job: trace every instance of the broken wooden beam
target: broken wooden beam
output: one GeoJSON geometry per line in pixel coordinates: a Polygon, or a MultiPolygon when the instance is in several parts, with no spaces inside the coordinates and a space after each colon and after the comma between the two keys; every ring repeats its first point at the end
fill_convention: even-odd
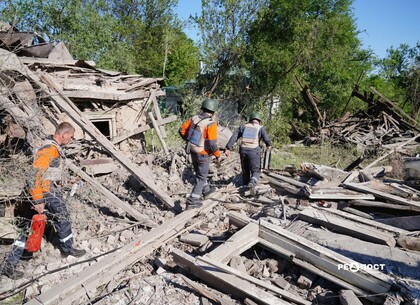
{"type": "MultiPolygon", "coordinates": [[[[220,262],[214,260],[207,257],[198,257],[197,260],[201,262],[204,262],[223,271],[236,276],[241,279],[243,279],[260,287],[279,295],[283,298],[297,304],[305,305],[309,305],[312,303],[305,300],[298,296],[277,287],[268,282],[263,281],[238,270],[223,264],[220,262]]],[[[256,226],[258,229],[258,225],[251,223],[249,224],[256,226]]]]}
{"type": "Polygon", "coordinates": [[[349,203],[354,206],[368,207],[373,208],[377,208],[394,210],[407,211],[420,212],[420,207],[403,205],[397,204],[388,203],[376,201],[361,200],[357,199],[359,200],[351,200],[349,203]]]}
{"type": "Polygon", "coordinates": [[[410,231],[420,231],[420,215],[417,215],[413,216],[391,217],[390,218],[376,219],[376,221],[385,224],[405,230],[410,231]]]}
{"type": "Polygon", "coordinates": [[[407,200],[399,196],[388,194],[372,188],[370,188],[368,182],[366,183],[342,183],[342,187],[343,186],[347,188],[366,193],[374,195],[377,198],[382,198],[399,204],[411,206],[420,207],[420,202],[418,202],[411,200],[407,200]]]}
{"type": "Polygon", "coordinates": [[[381,229],[382,230],[391,233],[396,237],[402,234],[403,235],[408,233],[410,232],[378,222],[377,221],[368,219],[342,211],[334,209],[325,208],[313,205],[312,206],[313,208],[325,211],[325,212],[340,216],[346,219],[367,225],[373,228],[381,229]]]}
{"type": "MultiPolygon", "coordinates": [[[[368,269],[364,270],[360,268],[356,271],[345,270],[344,266],[358,265],[358,263],[346,257],[295,234],[279,227],[268,223],[264,221],[260,221],[260,243],[264,242],[265,247],[293,262],[293,263],[338,285],[346,289],[352,290],[359,295],[366,295],[371,292],[378,293],[383,293],[389,291],[394,280],[390,277],[377,271],[368,269]]],[[[230,212],[228,216],[231,223],[238,227],[242,227],[251,222],[255,221],[237,212],[230,212]]],[[[368,299],[380,302],[379,297],[367,296],[368,299]]]]}
{"type": "MultiPolygon", "coordinates": [[[[141,126],[139,127],[138,127],[131,131],[118,136],[119,137],[114,138],[112,141],[113,144],[117,144],[123,141],[128,138],[138,134],[146,131],[152,128],[154,128],[153,127],[152,123],[141,126]]],[[[159,120],[155,121],[157,126],[160,126],[174,121],[178,118],[177,117],[176,115],[173,115],[166,118],[159,120]]]]}
{"type": "Polygon", "coordinates": [[[232,257],[249,249],[253,246],[258,243],[258,233],[259,229],[255,224],[251,224],[243,228],[238,232],[230,237],[227,241],[212,251],[206,254],[205,256],[216,261],[227,263],[232,257]]]}
{"type": "Polygon", "coordinates": [[[394,247],[396,243],[394,236],[388,233],[379,231],[361,223],[357,223],[347,219],[341,218],[332,214],[328,214],[320,210],[316,210],[312,208],[307,208],[299,213],[299,218],[306,221],[323,226],[333,231],[358,238],[363,240],[381,244],[385,244],[391,246],[389,247],[394,247]]]}
{"type": "Polygon", "coordinates": [[[370,291],[376,293],[385,293],[389,291],[394,280],[390,277],[377,271],[368,269],[363,270],[359,268],[353,271],[347,270],[345,266],[358,265],[358,263],[346,257],[295,234],[264,221],[260,221],[260,238],[270,237],[270,241],[291,252],[297,258],[312,264],[330,274],[364,290],[370,291]]]}
{"type": "Polygon", "coordinates": [[[161,143],[166,155],[169,155],[169,150],[166,144],[165,140],[164,140],[158,125],[157,126],[156,121],[154,117],[152,112],[149,112],[148,115],[150,120],[157,135],[161,143]]]}
{"type": "Polygon", "coordinates": [[[269,172],[265,172],[264,174],[268,176],[284,182],[286,182],[296,187],[301,188],[302,188],[309,185],[307,184],[288,177],[269,172]]]}
{"type": "Polygon", "coordinates": [[[340,303],[343,305],[363,305],[354,293],[350,290],[341,290],[339,294],[340,303]]]}
{"type": "Polygon", "coordinates": [[[411,138],[407,141],[401,144],[397,147],[395,149],[391,150],[387,153],[386,153],[379,158],[374,161],[365,167],[363,168],[366,169],[367,169],[375,165],[390,155],[394,153],[399,151],[401,148],[410,143],[414,141],[418,138],[420,137],[420,133],[415,136],[411,138]]]}
{"type": "MultiPolygon", "coordinates": [[[[203,207],[200,208],[187,210],[176,216],[166,221],[161,225],[139,236],[139,238],[115,252],[103,257],[102,259],[67,279],[63,280],[26,303],[28,305],[52,304],[69,305],[75,302],[80,303],[82,297],[89,291],[95,289],[111,280],[120,271],[141,259],[180,235],[183,231],[187,223],[190,223],[195,216],[201,213],[206,213],[214,208],[219,202],[208,199],[203,202],[203,207]]],[[[196,220],[196,224],[202,223],[196,220]]],[[[190,229],[195,225],[193,224],[190,229]]]]}
{"type": "Polygon", "coordinates": [[[333,187],[329,188],[311,188],[311,194],[309,195],[309,199],[324,200],[354,200],[358,199],[369,200],[373,200],[376,198],[372,195],[353,191],[339,187],[333,187]]]}
{"type": "MultiPolygon", "coordinates": [[[[155,90],[152,91],[153,98],[152,103],[153,101],[153,106],[154,112],[156,116],[156,121],[162,120],[161,114],[157,100],[155,94],[155,90]]],[[[162,124],[161,126],[159,126],[160,131],[163,138],[166,138],[167,136],[165,128],[162,124]]]]}
{"type": "Polygon", "coordinates": [[[188,286],[195,291],[201,295],[221,305],[235,305],[236,303],[231,299],[226,296],[223,297],[223,298],[214,293],[197,283],[191,280],[185,276],[181,274],[179,274],[179,275],[188,286]]]}
{"type": "Polygon", "coordinates": [[[149,227],[155,227],[158,225],[149,218],[133,208],[127,203],[122,201],[115,195],[100,183],[91,177],[79,168],[68,159],[67,158],[66,164],[69,168],[72,171],[85,181],[88,183],[114,204],[123,210],[129,215],[138,221],[142,225],[149,227]]]}
{"type": "Polygon", "coordinates": [[[226,273],[222,270],[200,260],[199,262],[191,256],[177,249],[173,249],[171,255],[176,263],[187,270],[194,275],[217,289],[234,297],[239,299],[243,299],[247,297],[255,301],[259,304],[275,305],[273,304],[285,305],[289,303],[259,288],[255,285],[245,280],[239,278],[232,274],[226,273]]]}

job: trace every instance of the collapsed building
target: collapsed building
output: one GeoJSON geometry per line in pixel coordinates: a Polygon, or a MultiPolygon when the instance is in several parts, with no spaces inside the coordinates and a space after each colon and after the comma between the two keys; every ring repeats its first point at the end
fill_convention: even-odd
{"type": "MultiPolygon", "coordinates": [[[[95,69],[94,63],[69,58],[62,45],[31,58],[15,50],[31,45],[26,35],[15,36],[0,36],[8,48],[0,50],[0,93],[2,162],[0,196],[1,203],[6,203],[5,219],[15,225],[14,207],[25,202],[24,179],[25,167],[30,165],[30,154],[60,121],[68,121],[77,126],[76,141],[66,149],[67,163],[72,175],[79,179],[76,192],[69,190],[67,197],[80,246],[88,251],[88,258],[81,260],[67,258],[62,260],[52,245],[44,242],[42,250],[24,265],[26,276],[23,280],[11,281],[1,277],[0,299],[9,300],[19,294],[23,294],[19,302],[30,304],[164,304],[177,302],[185,304],[418,304],[420,293],[418,269],[420,260],[418,235],[420,211],[419,191],[399,181],[386,179],[392,168],[374,162],[360,169],[360,162],[343,170],[315,164],[302,164],[300,168],[273,170],[265,169],[256,197],[237,187],[240,167],[238,154],[223,161],[220,167],[212,166],[210,176],[219,190],[198,209],[183,211],[185,195],[189,193],[194,178],[184,149],[170,148],[165,142],[165,125],[175,120],[175,116],[161,117],[157,98],[163,95],[159,79],[95,69]],[[142,147],[142,133],[152,129],[157,135],[160,145],[155,154],[142,147]]],[[[415,128],[398,148],[416,145],[419,133],[415,128]]],[[[2,232],[2,239],[12,242],[16,232],[12,225],[12,232],[2,232]]],[[[10,245],[2,245],[3,254],[10,245]]]]}

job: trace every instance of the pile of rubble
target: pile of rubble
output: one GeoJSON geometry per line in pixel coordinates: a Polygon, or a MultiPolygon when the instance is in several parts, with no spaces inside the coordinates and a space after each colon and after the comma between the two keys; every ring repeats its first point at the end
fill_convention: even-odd
{"type": "MultiPolygon", "coordinates": [[[[211,183],[219,189],[199,209],[185,210],[185,199],[191,190],[194,180],[189,158],[181,148],[168,147],[165,142],[165,128],[168,118],[161,118],[156,98],[160,91],[157,80],[100,71],[92,67],[44,62],[33,59],[31,63],[22,61],[12,53],[0,49],[0,77],[4,85],[0,93],[0,117],[7,129],[1,131],[0,203],[6,208],[1,222],[14,221],[19,205],[27,204],[23,178],[30,163],[30,152],[60,120],[68,120],[78,127],[78,141],[66,148],[70,178],[76,183],[67,187],[66,200],[71,214],[76,244],[88,252],[83,258],[63,257],[50,243],[43,241],[42,250],[18,267],[26,273],[24,279],[14,280],[1,277],[0,299],[15,303],[42,304],[257,304],[419,304],[420,294],[418,267],[420,260],[420,192],[400,179],[387,177],[392,170],[391,166],[375,166],[391,152],[362,168],[356,163],[344,170],[308,163],[281,171],[265,170],[254,197],[247,189],[240,187],[240,163],[238,153],[211,167],[211,183]],[[162,149],[155,154],[143,150],[141,133],[152,128],[158,135],[162,149]],[[118,117],[130,108],[137,113],[118,123],[118,117]]],[[[2,233],[1,255],[7,252],[16,235],[16,230],[9,226],[11,231],[2,233]]],[[[404,148],[418,140],[418,134],[396,147],[404,148]]]]}

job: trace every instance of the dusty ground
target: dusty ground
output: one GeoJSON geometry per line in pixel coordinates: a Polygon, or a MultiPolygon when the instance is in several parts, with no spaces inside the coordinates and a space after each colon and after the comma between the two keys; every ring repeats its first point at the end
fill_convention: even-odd
{"type": "MultiPolygon", "coordinates": [[[[171,247],[175,247],[193,255],[201,255],[221,244],[235,232],[230,228],[227,213],[231,210],[240,210],[248,216],[254,218],[263,218],[272,223],[282,226],[315,242],[362,263],[386,263],[385,272],[408,283],[413,292],[420,280],[419,269],[420,255],[416,252],[387,247],[366,242],[342,235],[295,220],[299,211],[296,200],[285,196],[287,204],[286,219],[283,218],[283,209],[278,199],[281,194],[271,188],[262,196],[255,198],[246,196],[235,187],[228,195],[227,199],[205,215],[201,215],[202,223],[192,231],[208,235],[211,242],[204,247],[195,247],[181,242],[177,239],[167,245],[156,250],[153,254],[122,271],[106,286],[88,294],[79,304],[213,304],[206,298],[201,296],[181,278],[183,273],[197,282],[202,281],[187,274],[174,264],[169,254],[171,247]],[[276,203],[264,204],[263,198],[271,198],[276,203]],[[161,259],[167,263],[161,266],[156,258],[161,259]]],[[[43,241],[42,250],[34,254],[33,259],[20,263],[19,270],[26,272],[23,280],[14,281],[0,276],[0,294],[20,290],[20,285],[48,272],[52,272],[32,282],[18,294],[0,302],[0,304],[19,304],[39,293],[46,291],[54,284],[80,271],[85,267],[100,259],[100,255],[126,245],[148,229],[126,216],[86,184],[82,184],[74,197],[68,197],[68,203],[71,214],[76,245],[86,250],[88,255],[79,259],[69,257],[64,260],[50,242],[43,241]],[[87,261],[77,265],[82,259],[87,261]],[[55,273],[58,268],[65,269],[55,273]]],[[[302,273],[301,269],[286,262],[266,250],[256,246],[237,257],[249,274],[266,281],[274,282],[280,278],[291,284],[289,291],[309,300],[316,304],[340,304],[337,295],[340,287],[318,277],[310,288],[300,288],[296,281],[302,273]]],[[[176,215],[177,211],[168,211],[139,183],[131,179],[125,170],[119,169],[113,173],[96,178],[105,186],[158,224],[163,223],[176,215]]],[[[166,160],[158,156],[154,156],[150,172],[156,184],[168,190],[168,194],[177,200],[183,209],[185,198],[192,188],[193,176],[181,151],[174,160],[166,160]]],[[[213,184],[220,188],[231,182],[239,182],[239,163],[237,158],[233,166],[227,167],[228,171],[212,167],[213,184]]],[[[10,245],[0,245],[1,256],[10,249],[10,245]]],[[[210,287],[206,287],[211,291],[223,295],[210,287]]],[[[243,303],[234,300],[238,305],[243,303]]]]}

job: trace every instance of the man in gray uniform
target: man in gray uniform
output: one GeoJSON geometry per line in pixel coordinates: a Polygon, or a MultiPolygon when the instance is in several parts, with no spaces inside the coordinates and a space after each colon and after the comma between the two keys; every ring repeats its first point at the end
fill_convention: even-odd
{"type": "Polygon", "coordinates": [[[218,163],[221,160],[220,151],[217,145],[217,122],[213,121],[213,116],[217,109],[218,105],[217,101],[212,99],[208,99],[203,101],[200,114],[194,116],[183,123],[179,130],[179,133],[183,139],[187,141],[188,146],[196,176],[196,182],[190,195],[186,203],[187,209],[202,207],[200,200],[201,194],[205,198],[215,191],[215,187],[211,188],[207,181],[211,155],[215,156],[218,163]]]}
{"type": "Polygon", "coordinates": [[[261,117],[259,113],[255,112],[250,114],[249,122],[239,127],[234,133],[226,145],[226,156],[230,157],[230,151],[238,139],[242,139],[239,150],[241,162],[243,186],[248,186],[252,196],[256,195],[256,186],[261,174],[260,161],[261,148],[259,144],[261,139],[265,142],[267,149],[271,149],[271,141],[269,138],[265,128],[261,123],[261,117]]]}

